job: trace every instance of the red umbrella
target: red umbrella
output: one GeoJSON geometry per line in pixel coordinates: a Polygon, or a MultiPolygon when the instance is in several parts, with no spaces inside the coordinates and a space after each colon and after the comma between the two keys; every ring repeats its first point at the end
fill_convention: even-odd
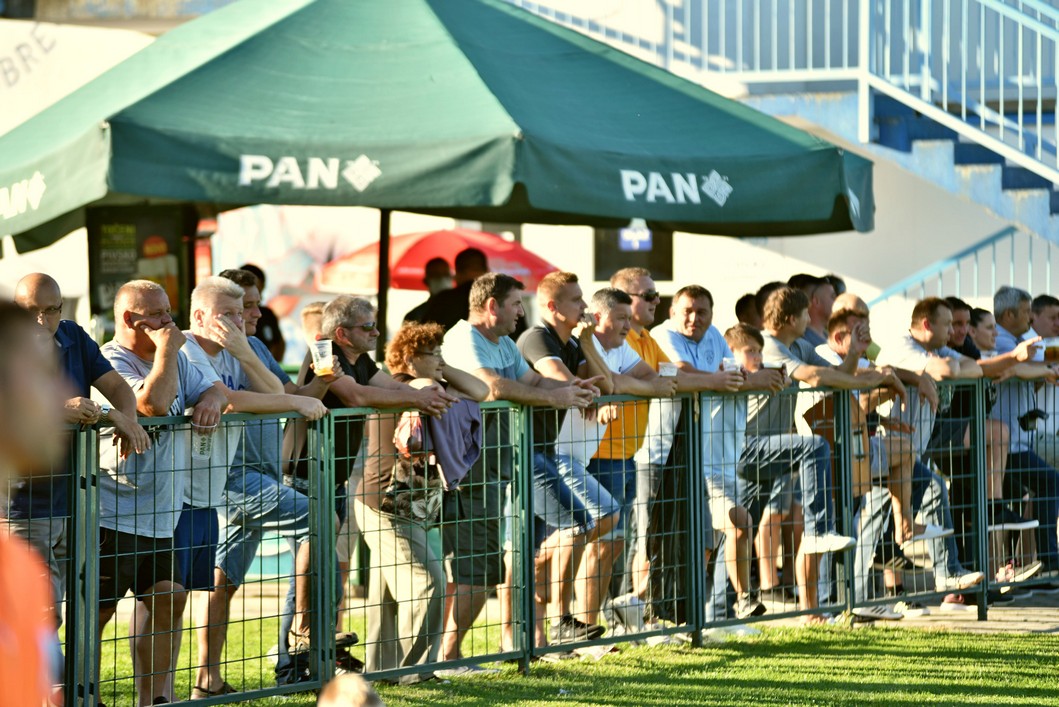
{"type": "MultiPolygon", "coordinates": [[[[485,253],[491,271],[510,275],[522,281],[529,290],[534,290],[542,276],[559,269],[515,242],[510,242],[495,234],[464,229],[452,229],[393,236],[390,246],[391,285],[393,289],[426,290],[423,278],[425,263],[435,257],[444,258],[452,267],[456,255],[465,248],[474,247],[485,253]]],[[[318,277],[318,288],[322,290],[363,293],[375,292],[378,286],[379,244],[377,242],[327,264],[318,277]]]]}

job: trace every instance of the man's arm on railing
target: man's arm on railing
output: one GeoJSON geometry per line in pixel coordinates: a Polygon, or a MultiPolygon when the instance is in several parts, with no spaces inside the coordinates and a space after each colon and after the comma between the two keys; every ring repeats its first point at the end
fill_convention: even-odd
{"type": "Polygon", "coordinates": [[[499,375],[495,370],[487,368],[479,368],[473,374],[487,384],[490,390],[489,400],[505,400],[531,406],[543,406],[560,408],[585,407],[591,403],[594,397],[591,391],[568,382],[544,377],[534,370],[530,369],[517,381],[499,375]]]}
{"type": "Polygon", "coordinates": [[[428,414],[435,415],[443,414],[456,399],[447,393],[438,385],[418,389],[394,380],[383,371],[378,371],[370,380],[368,385],[360,385],[349,375],[343,376],[332,383],[330,389],[344,405],[351,407],[397,408],[414,407],[428,414]]]}
{"type": "MultiPolygon", "coordinates": [[[[229,406],[228,411],[233,412],[266,414],[272,413],[295,412],[310,420],[319,419],[327,414],[327,407],[318,399],[299,395],[262,393],[251,391],[234,391],[228,390],[227,395],[229,406]]],[[[214,382],[215,386],[224,386],[219,382],[214,382]]]]}
{"type": "Polygon", "coordinates": [[[1022,341],[1012,350],[987,359],[982,359],[978,363],[985,377],[995,378],[1007,377],[1003,374],[1013,375],[1009,371],[1018,364],[1030,362],[1039,347],[1042,337],[1035,338],[1022,341]]]}
{"type": "Polygon", "coordinates": [[[137,420],[137,399],[130,386],[117,371],[111,370],[91,383],[113,406],[108,422],[113,425],[122,443],[122,456],[125,457],[131,451],[142,453],[151,447],[150,437],[137,420]]]}
{"type": "Polygon", "coordinates": [[[633,369],[624,374],[613,374],[614,394],[635,395],[650,397],[670,397],[676,392],[677,382],[675,378],[659,376],[655,370],[648,364],[641,360],[633,369]]]}
{"type": "Polygon", "coordinates": [[[697,369],[685,362],[674,362],[678,369],[677,380],[677,391],[682,392],[717,391],[722,392],[736,392],[743,386],[744,380],[740,371],[718,371],[714,373],[708,373],[697,369]]]}
{"type": "Polygon", "coordinates": [[[490,389],[487,384],[474,375],[460,369],[455,368],[443,363],[441,368],[443,377],[455,390],[471,400],[483,402],[489,398],[490,389]]]}

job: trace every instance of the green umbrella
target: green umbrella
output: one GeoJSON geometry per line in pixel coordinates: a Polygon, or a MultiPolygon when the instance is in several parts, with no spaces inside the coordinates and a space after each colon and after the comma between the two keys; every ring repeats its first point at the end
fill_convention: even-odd
{"type": "MultiPolygon", "coordinates": [[[[795,128],[593,40],[497,0],[242,0],[171,31],[137,54],[0,139],[0,231],[14,233],[20,249],[46,244],[83,220],[78,210],[89,204],[168,200],[214,203],[223,208],[256,203],[372,206],[489,221],[618,226],[638,217],[659,228],[728,235],[783,235],[873,228],[870,162],[795,128]]],[[[388,284],[381,272],[380,295],[388,284]]]]}
{"type": "Polygon", "coordinates": [[[613,225],[637,218],[682,231],[737,235],[790,234],[872,228],[871,164],[817,138],[579,34],[495,0],[243,0],[180,27],[0,140],[0,230],[20,234],[87,204],[120,196],[244,205],[253,203],[355,205],[437,213],[491,221],[613,225]]]}

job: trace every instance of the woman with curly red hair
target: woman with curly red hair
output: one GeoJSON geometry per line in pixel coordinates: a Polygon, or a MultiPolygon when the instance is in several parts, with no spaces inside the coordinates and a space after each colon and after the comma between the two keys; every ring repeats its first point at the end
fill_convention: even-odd
{"type": "MultiPolygon", "coordinates": [[[[437,662],[443,623],[445,577],[442,562],[427,540],[427,531],[437,523],[442,492],[455,487],[477,457],[481,444],[481,421],[477,403],[488,397],[488,386],[471,374],[446,366],[440,354],[445,330],[440,325],[408,322],[397,332],[387,348],[386,366],[395,379],[419,387],[440,383],[461,399],[439,418],[422,417],[416,412],[378,414],[367,420],[369,441],[363,479],[355,494],[353,510],[373,559],[369,581],[366,669],[371,672],[437,662]]],[[[432,672],[401,678],[404,682],[433,677],[432,672]]]]}

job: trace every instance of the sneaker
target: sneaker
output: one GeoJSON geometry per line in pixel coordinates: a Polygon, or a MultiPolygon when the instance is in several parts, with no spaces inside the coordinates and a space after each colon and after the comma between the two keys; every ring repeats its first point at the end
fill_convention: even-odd
{"type": "Polygon", "coordinates": [[[915,535],[908,541],[901,544],[904,546],[912,542],[927,541],[937,539],[954,535],[954,530],[950,528],[946,528],[931,524],[926,524],[921,532],[915,535]]]}
{"type": "Polygon", "coordinates": [[[454,677],[478,677],[500,673],[500,669],[486,668],[476,664],[464,665],[455,668],[439,669],[432,671],[437,678],[448,679],[454,677]]]}
{"type": "Polygon", "coordinates": [[[642,631],[644,626],[644,602],[636,595],[631,593],[617,597],[611,601],[611,610],[626,634],[642,631]]]}
{"type": "Polygon", "coordinates": [[[893,610],[907,618],[917,618],[930,615],[930,611],[928,607],[921,603],[915,601],[901,600],[894,604],[893,610]]]}
{"type": "Polygon", "coordinates": [[[823,535],[803,535],[801,543],[801,551],[806,554],[820,554],[843,551],[853,547],[856,543],[855,537],[843,536],[833,532],[830,532],[823,535]]]}
{"type": "Polygon", "coordinates": [[[770,612],[775,613],[779,613],[793,607],[797,604],[797,598],[793,592],[787,587],[776,587],[772,588],[764,589],[759,590],[759,600],[764,603],[770,612]]]}
{"type": "Polygon", "coordinates": [[[904,615],[894,610],[893,606],[887,605],[873,605],[875,606],[860,607],[854,608],[852,612],[855,622],[857,618],[868,621],[883,620],[894,621],[903,619],[904,615]]]}
{"type": "Polygon", "coordinates": [[[736,618],[741,620],[764,614],[767,610],[766,606],[759,600],[757,592],[749,591],[740,594],[737,599],[734,611],[736,618]]]}
{"type": "Polygon", "coordinates": [[[364,670],[364,663],[349,653],[349,651],[343,648],[336,649],[335,670],[336,675],[351,673],[363,674],[364,670]]]}
{"type": "Polygon", "coordinates": [[[977,608],[976,604],[967,600],[966,596],[962,594],[947,594],[944,598],[940,608],[940,612],[953,613],[976,612],[977,608]]]}
{"type": "Polygon", "coordinates": [[[549,634],[552,642],[557,643],[592,640],[602,636],[606,630],[604,626],[586,624],[568,614],[562,617],[559,623],[551,625],[549,634]]]}
{"type": "Polygon", "coordinates": [[[962,570],[953,575],[945,578],[936,578],[935,583],[935,587],[937,591],[946,591],[967,589],[980,583],[984,580],[985,576],[982,572],[962,570]]]}
{"type": "Polygon", "coordinates": [[[998,503],[991,503],[989,507],[989,522],[987,526],[987,531],[1019,531],[1033,529],[1039,527],[1039,521],[1031,519],[1025,519],[1006,506],[998,503]]]}

